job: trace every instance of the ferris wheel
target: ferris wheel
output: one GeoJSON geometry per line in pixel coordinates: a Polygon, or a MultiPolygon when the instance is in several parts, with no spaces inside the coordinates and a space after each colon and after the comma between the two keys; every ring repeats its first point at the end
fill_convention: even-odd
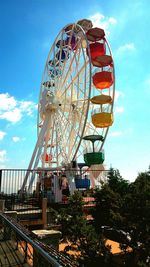
{"type": "MultiPolygon", "coordinates": [[[[38,115],[37,124],[38,136],[35,148],[29,165],[29,169],[35,169],[39,167],[43,168],[47,167],[56,169],[70,164],[74,161],[84,161],[87,166],[95,164],[102,164],[104,160],[103,146],[109,129],[113,122],[113,110],[115,86],[115,75],[113,58],[110,47],[106,38],[104,30],[100,28],[95,28],[90,20],[84,19],[75,23],[69,24],[62,29],[57,36],[49,52],[44,71],[41,84],[38,107],[38,115]]],[[[25,176],[24,185],[29,177],[25,176]]]]}

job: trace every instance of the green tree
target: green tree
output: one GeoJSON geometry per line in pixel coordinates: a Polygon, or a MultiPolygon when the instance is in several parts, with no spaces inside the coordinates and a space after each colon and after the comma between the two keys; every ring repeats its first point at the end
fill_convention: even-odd
{"type": "Polygon", "coordinates": [[[81,255],[80,256],[78,260],[78,261],[80,264],[79,266],[93,267],[102,266],[110,266],[110,264],[112,261],[112,255],[110,251],[110,247],[108,246],[106,246],[106,240],[103,235],[99,234],[96,232],[94,227],[86,222],[86,224],[82,227],[81,232],[82,234],[79,240],[79,247],[81,255]]]}
{"type": "Polygon", "coordinates": [[[140,173],[135,181],[130,185],[128,194],[126,196],[124,200],[124,205],[123,209],[125,218],[126,218],[126,222],[124,226],[126,231],[129,231],[131,236],[131,241],[130,246],[132,247],[133,251],[133,256],[137,264],[139,260],[140,261],[144,264],[148,264],[147,262],[148,260],[150,265],[150,209],[150,176],[149,172],[143,172],[145,173],[140,173]]]}
{"type": "Polygon", "coordinates": [[[116,192],[113,191],[108,184],[106,184],[102,186],[102,189],[97,189],[95,192],[95,196],[94,194],[96,204],[95,208],[93,212],[94,221],[95,225],[95,230],[96,228],[97,232],[101,231],[101,226],[108,226],[112,227],[117,228],[121,225],[123,219],[120,214],[121,203],[121,199],[120,195],[116,192]]]}
{"type": "Polygon", "coordinates": [[[122,178],[118,170],[115,173],[113,169],[110,169],[107,182],[103,185],[101,189],[96,189],[94,193],[95,201],[96,204],[93,210],[93,224],[89,224],[85,218],[84,209],[84,205],[81,193],[77,192],[69,198],[69,202],[68,207],[62,211],[60,216],[61,218],[63,235],[70,241],[72,249],[75,246],[79,254],[78,261],[80,266],[90,267],[91,266],[115,266],[114,256],[110,253],[110,248],[106,247],[106,238],[105,234],[102,230],[102,226],[107,226],[118,231],[120,229],[129,232],[131,239],[130,243],[125,238],[123,242],[120,240],[120,246],[124,252],[122,260],[117,266],[136,267],[146,267],[150,266],[150,170],[144,173],[140,173],[135,181],[130,184],[122,178]],[[130,253],[126,250],[129,244],[132,249],[130,253]]]}
{"type": "Polygon", "coordinates": [[[111,168],[110,169],[107,176],[107,181],[109,186],[113,191],[118,193],[122,196],[128,192],[129,183],[130,182],[122,178],[118,169],[114,170],[115,169],[111,168]]]}
{"type": "Polygon", "coordinates": [[[66,208],[61,209],[59,213],[58,220],[61,225],[62,229],[62,234],[64,239],[67,239],[72,242],[75,243],[77,242],[78,238],[81,234],[81,229],[84,223],[83,205],[83,201],[81,193],[79,191],[75,191],[73,195],[69,197],[68,202],[68,204],[66,208]]]}
{"type": "Polygon", "coordinates": [[[75,251],[79,253],[77,261],[78,261],[80,266],[84,266],[87,267],[91,266],[95,267],[100,264],[103,266],[109,266],[111,257],[110,248],[105,245],[106,241],[102,235],[98,234],[92,224],[89,224],[84,213],[84,204],[82,196],[80,192],[76,191],[73,195],[69,197],[68,206],[67,208],[62,210],[60,214],[60,220],[62,227],[62,232],[64,237],[69,241],[69,245],[66,247],[65,252],[67,253],[70,249],[75,251]]]}

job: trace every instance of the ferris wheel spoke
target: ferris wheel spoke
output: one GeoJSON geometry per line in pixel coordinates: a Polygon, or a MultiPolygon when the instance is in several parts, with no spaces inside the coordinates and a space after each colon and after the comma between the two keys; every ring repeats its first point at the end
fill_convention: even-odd
{"type": "Polygon", "coordinates": [[[71,62],[69,62],[68,66],[67,70],[68,69],[66,73],[64,73],[64,77],[65,77],[63,81],[59,84],[61,85],[57,87],[61,89],[61,92],[63,87],[64,87],[66,80],[68,84],[67,78],[68,78],[69,73],[70,74],[71,80],[70,84],[72,84],[72,80],[73,81],[78,78],[80,74],[82,71],[82,69],[85,69],[84,66],[87,66],[85,65],[89,63],[88,62],[89,59],[85,57],[84,52],[82,47],[82,53],[83,57],[82,61],[83,61],[87,63],[84,64],[83,63],[80,58],[79,59],[81,53],[81,49],[80,48],[77,54],[77,50],[75,51],[71,60],[71,62]],[[80,71],[79,69],[79,63],[81,66],[81,62],[82,63],[83,67],[83,68],[82,67],[80,71]],[[75,66],[73,68],[73,64],[74,62],[75,66]],[[75,73],[72,71],[75,70],[75,73]]]}
{"type": "MultiPolygon", "coordinates": [[[[71,134],[68,138],[68,144],[69,142],[68,146],[71,147],[75,148],[74,149],[74,151],[77,147],[77,140],[80,139],[81,139],[81,137],[82,131],[79,130],[83,128],[84,119],[83,116],[84,116],[84,114],[82,111],[82,117],[81,115],[76,113],[76,125],[74,122],[73,127],[75,128],[73,128],[76,133],[76,137],[75,135],[74,140],[71,139],[73,133],[72,133],[73,132],[69,130],[68,132],[70,132],[71,134]],[[79,118],[78,119],[77,116],[78,115],[79,118]],[[80,118],[81,117],[81,119],[80,118]],[[83,118],[83,120],[82,119],[83,118]]],[[[71,120],[72,121],[71,119],[69,122],[69,124],[71,120]]],[[[67,127],[66,129],[68,129],[67,127]]]]}
{"type": "MultiPolygon", "coordinates": [[[[64,75],[64,80],[61,80],[60,84],[58,85],[60,88],[63,87],[67,79],[69,74],[70,74],[72,67],[73,64],[75,59],[76,59],[77,54],[79,53],[78,48],[78,44],[79,40],[77,43],[75,52],[73,54],[73,58],[72,56],[71,61],[68,60],[66,59],[63,65],[62,74],[62,78],[64,75]],[[65,67],[67,66],[67,72],[65,74],[65,67]],[[67,63],[68,63],[68,67],[67,64],[67,63]],[[69,61],[69,64],[68,62],[69,61]]],[[[68,44],[66,56],[67,57],[70,55],[70,51],[69,46],[68,44]]],[[[71,35],[69,40],[71,40],[72,35],[71,35]]]]}
{"type": "MultiPolygon", "coordinates": [[[[67,129],[62,128],[61,130],[63,133],[63,141],[66,145],[67,147],[71,147],[71,136],[72,138],[74,134],[75,135],[79,137],[80,139],[80,134],[78,130],[77,131],[77,127],[72,130],[72,131],[70,130],[72,126],[71,121],[72,120],[67,120],[67,119],[63,114],[63,120],[61,117],[61,122],[66,125],[68,126],[65,128],[67,129]],[[66,133],[69,132],[69,134],[66,133]],[[66,123],[67,121],[67,124],[66,123]]],[[[76,145],[74,145],[74,150],[76,147],[76,145]]],[[[58,117],[59,118],[60,118],[59,114],[58,117]]],[[[79,129],[79,124],[78,127],[79,129]]]]}
{"type": "Polygon", "coordinates": [[[62,153],[58,154],[58,158],[61,155],[63,155],[64,158],[67,159],[66,148],[64,145],[66,143],[64,135],[64,128],[62,128],[63,126],[64,121],[61,120],[60,122],[60,117],[55,115],[55,125],[57,137],[57,144],[56,144],[59,148],[60,146],[61,151],[60,152],[62,153]]]}
{"type": "MultiPolygon", "coordinates": [[[[82,113],[81,117],[80,115],[78,119],[79,124],[78,133],[75,138],[74,141],[75,142],[71,145],[74,146],[76,144],[80,145],[79,144],[78,138],[80,137],[80,142],[81,142],[84,130],[84,126],[86,118],[85,114],[82,113]],[[81,128],[82,130],[83,131],[80,130],[81,128]]],[[[76,157],[76,152],[75,155],[76,157]]]]}
{"type": "Polygon", "coordinates": [[[84,70],[86,66],[89,62],[90,61],[86,61],[84,65],[80,68],[79,72],[74,76],[69,84],[69,86],[68,84],[66,88],[64,85],[64,83],[61,88],[65,87],[64,88],[64,90],[62,90],[62,94],[60,95],[63,96],[67,91],[67,90],[71,88],[71,87],[78,78],[79,76],[84,70]]]}
{"type": "MultiPolygon", "coordinates": [[[[55,118],[56,118],[57,122],[61,128],[62,134],[63,132],[63,137],[66,138],[67,134],[67,133],[72,125],[72,124],[71,120],[68,119],[63,112],[60,111],[55,118]]],[[[77,132],[76,133],[77,135],[77,132]]],[[[68,140],[67,141],[68,143],[68,140]]]]}

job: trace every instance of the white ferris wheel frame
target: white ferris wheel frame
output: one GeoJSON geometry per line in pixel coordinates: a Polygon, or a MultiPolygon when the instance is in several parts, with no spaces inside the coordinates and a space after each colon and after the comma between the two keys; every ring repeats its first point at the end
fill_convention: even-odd
{"type": "MultiPolygon", "coordinates": [[[[48,55],[45,67],[40,90],[38,108],[38,117],[37,121],[38,137],[28,169],[28,170],[35,169],[39,166],[39,161],[41,161],[41,167],[42,169],[46,167],[44,160],[49,146],[50,155],[55,145],[55,161],[50,160],[47,167],[52,168],[60,168],[64,165],[70,164],[74,160],[83,155],[83,152],[87,146],[86,142],[82,140],[84,135],[93,134],[99,134],[99,129],[95,128],[89,118],[89,110],[94,110],[94,105],[90,103],[91,93],[97,91],[92,84],[92,73],[96,72],[96,68],[92,66],[90,52],[89,42],[83,29],[81,26],[75,23],[76,24],[69,24],[62,29],[57,36],[52,46],[48,55]],[[68,44],[65,49],[66,57],[70,56],[67,60],[61,61],[62,51],[64,51],[63,43],[64,39],[64,36],[67,37],[65,30],[68,26],[72,26],[68,36],[69,39],[68,44]],[[80,29],[80,36],[78,39],[77,44],[78,48],[74,50],[69,47],[71,44],[71,39],[76,28],[80,29]],[[54,99],[50,102],[46,102],[47,95],[44,101],[42,97],[46,90],[52,92],[54,99]],[[49,74],[50,68],[49,62],[50,60],[54,62],[53,71],[54,69],[53,80],[51,74],[49,74]],[[54,82],[54,86],[48,88],[43,84],[47,82],[54,82]],[[82,40],[86,45],[88,53],[88,57],[85,49],[82,44],[82,40]],[[61,45],[58,49],[56,45],[59,40],[61,45]],[[56,61],[57,53],[59,53],[59,56],[56,61]],[[74,89],[76,85],[77,90],[74,89]],[[61,75],[59,77],[59,71],[61,75]]],[[[112,71],[114,78],[114,82],[111,90],[112,104],[106,107],[107,110],[112,113],[113,109],[115,89],[115,76],[114,63],[112,71]]],[[[104,138],[102,143],[97,144],[97,149],[101,152],[108,133],[109,127],[100,130],[104,138]]],[[[107,47],[109,53],[113,59],[111,50],[108,41],[105,39],[107,47]]],[[[28,179],[28,173],[24,180],[22,188],[24,188],[28,179]]],[[[35,178],[32,177],[29,183],[30,188],[35,178]]]]}

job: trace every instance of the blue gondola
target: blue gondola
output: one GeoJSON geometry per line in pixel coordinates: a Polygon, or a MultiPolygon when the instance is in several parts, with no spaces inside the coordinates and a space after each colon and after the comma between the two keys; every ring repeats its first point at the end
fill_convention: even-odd
{"type": "Polygon", "coordinates": [[[83,189],[86,188],[84,189],[90,188],[90,180],[87,178],[83,179],[79,178],[75,178],[75,185],[77,189],[83,189]]]}

